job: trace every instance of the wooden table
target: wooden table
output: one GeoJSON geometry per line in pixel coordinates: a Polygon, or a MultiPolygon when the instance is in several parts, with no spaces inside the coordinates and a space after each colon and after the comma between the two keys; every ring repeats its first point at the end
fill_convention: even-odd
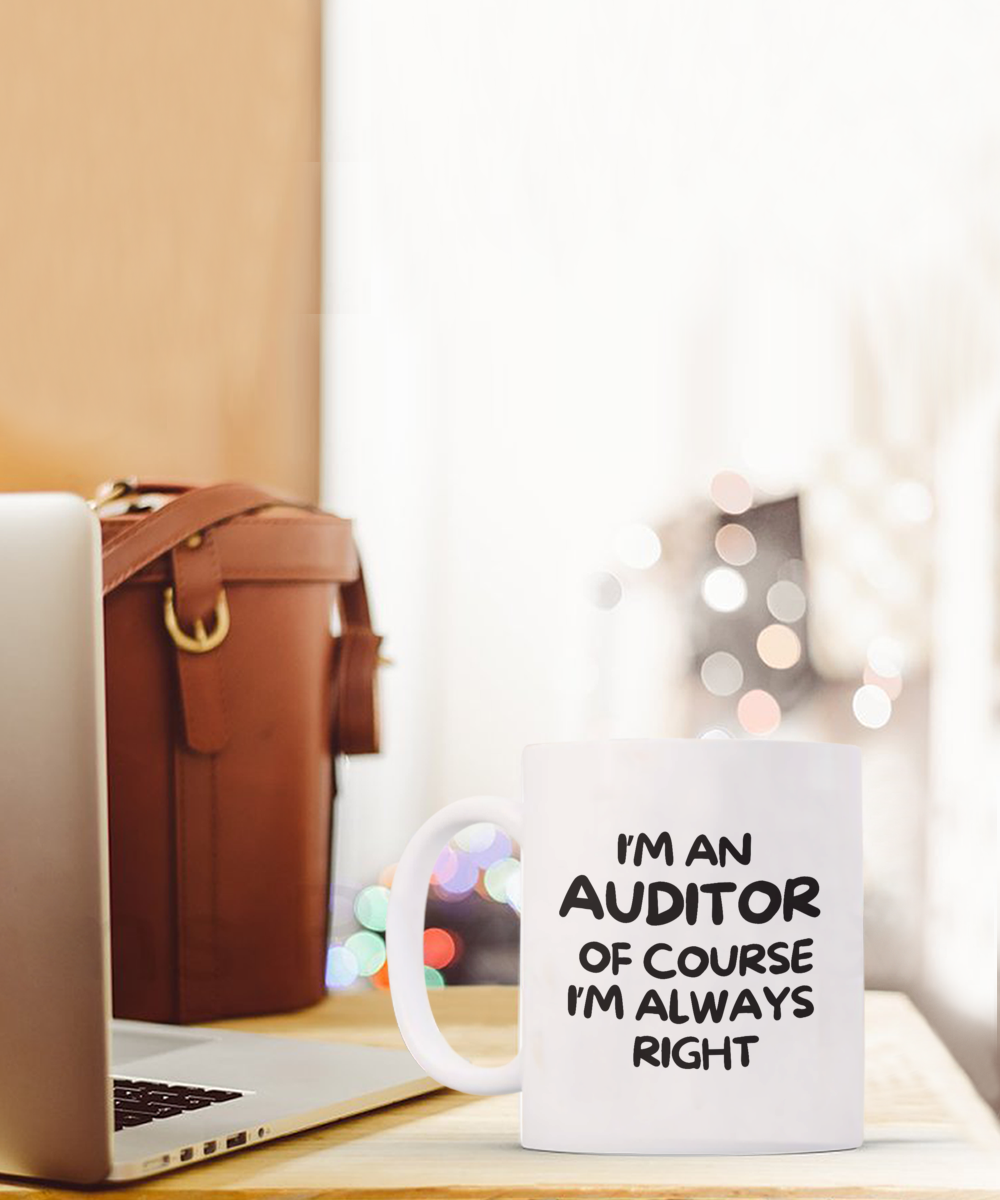
{"type": "MultiPolygon", "coordinates": [[[[901,994],[875,992],[867,996],[866,1144],[859,1151],[779,1157],[700,1158],[610,1157],[522,1151],[518,1144],[518,1097],[475,1098],[444,1091],[129,1187],[87,1194],[126,1197],[164,1193],[176,1197],[281,1197],[305,1200],[320,1197],[542,1197],[599,1196],[851,1198],[898,1197],[938,1200],[948,1197],[1000,1197],[1000,1125],[912,1004],[901,994]]],[[[516,988],[451,988],[432,994],[437,1018],[458,1049],[475,1061],[493,1063],[510,1056],[516,1043],[516,988]]],[[[401,1045],[387,994],[372,992],[332,997],[309,1011],[285,1016],[225,1023],[230,1027],[316,1039],[335,1039],[389,1046],[401,1045]]],[[[10,1197],[80,1197],[81,1193],[0,1184],[0,1200],[10,1197]]]]}

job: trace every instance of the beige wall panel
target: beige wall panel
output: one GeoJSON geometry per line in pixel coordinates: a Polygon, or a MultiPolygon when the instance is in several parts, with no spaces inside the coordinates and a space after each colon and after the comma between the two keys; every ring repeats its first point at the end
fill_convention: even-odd
{"type": "Polygon", "coordinates": [[[84,491],[100,478],[124,474],[206,480],[236,476],[311,497],[318,489],[320,230],[320,0],[4,0],[0,7],[0,489],[63,487],[84,491]]]}

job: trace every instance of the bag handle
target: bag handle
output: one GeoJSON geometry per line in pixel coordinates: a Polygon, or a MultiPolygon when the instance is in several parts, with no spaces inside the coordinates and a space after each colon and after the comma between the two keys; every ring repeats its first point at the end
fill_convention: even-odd
{"type": "MultiPolygon", "coordinates": [[[[267,507],[282,506],[318,511],[315,506],[281,499],[253,486],[236,483],[223,483],[181,491],[160,508],[152,511],[108,542],[103,550],[103,595],[107,595],[163,554],[195,534],[219,522],[267,507]]],[[[166,487],[137,485],[131,491],[164,491],[166,487]]]]}
{"type": "Polygon", "coordinates": [[[359,561],[359,577],[338,588],[338,604],[341,626],[339,634],[334,638],[334,654],[331,726],[335,753],[354,754],[378,753],[380,746],[378,687],[378,667],[388,662],[380,655],[381,639],[372,626],[363,572],[359,561]]]}
{"type": "MultiPolygon", "coordinates": [[[[284,499],[248,484],[228,483],[186,488],[176,484],[155,484],[129,480],[122,487],[129,492],[164,492],[174,496],[160,508],[151,511],[105,544],[103,552],[103,595],[107,595],[165,553],[197,533],[222,521],[268,507],[285,506],[320,513],[316,505],[284,499]]],[[[359,576],[336,589],[342,630],[335,640],[333,667],[334,689],[331,730],[334,753],[376,753],[380,745],[376,683],[381,637],[373,631],[366,588],[359,561],[359,576]]]]}

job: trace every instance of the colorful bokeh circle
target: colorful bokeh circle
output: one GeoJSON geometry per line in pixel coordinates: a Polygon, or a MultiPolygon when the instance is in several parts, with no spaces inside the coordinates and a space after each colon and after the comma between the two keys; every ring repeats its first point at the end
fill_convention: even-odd
{"type": "Polygon", "coordinates": [[[364,977],[370,977],[380,970],[386,961],[386,949],[384,939],[375,932],[364,930],[351,935],[346,941],[344,948],[354,956],[357,966],[357,974],[364,977]]]}
{"type": "Polygon", "coordinates": [[[345,945],[334,945],[329,948],[326,969],[326,982],[328,987],[335,989],[346,988],[355,982],[359,976],[358,963],[354,953],[345,945]]]}
{"type": "Polygon", "coordinates": [[[456,953],[456,943],[452,934],[448,931],[440,928],[433,927],[425,930],[423,938],[423,955],[425,965],[437,969],[442,969],[446,967],[454,960],[456,953]]]}
{"type": "Polygon", "coordinates": [[[360,924],[370,930],[382,932],[386,929],[389,900],[389,890],[387,886],[379,885],[371,885],[361,890],[355,899],[354,906],[355,916],[360,924]]]}

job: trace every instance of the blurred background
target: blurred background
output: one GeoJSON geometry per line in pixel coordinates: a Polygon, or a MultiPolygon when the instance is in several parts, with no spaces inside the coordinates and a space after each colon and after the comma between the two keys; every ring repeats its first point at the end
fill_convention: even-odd
{"type": "MultiPolygon", "coordinates": [[[[439,805],[471,792],[516,793],[525,742],[597,736],[783,737],[851,741],[864,749],[868,983],[909,992],[992,1103],[1000,1107],[997,1047],[997,824],[1000,757],[1000,95],[995,66],[1000,10],[988,3],[666,3],[523,0],[173,0],[6,0],[0,8],[0,478],[3,488],[66,487],[87,492],[103,477],[249,478],[355,516],[380,628],[395,664],[382,673],[385,754],[342,764],[330,986],[386,986],[382,932],[393,865],[412,830],[439,805]]],[[[441,855],[428,907],[427,971],[433,985],[517,979],[518,851],[500,829],[470,828],[441,855]]]]}

